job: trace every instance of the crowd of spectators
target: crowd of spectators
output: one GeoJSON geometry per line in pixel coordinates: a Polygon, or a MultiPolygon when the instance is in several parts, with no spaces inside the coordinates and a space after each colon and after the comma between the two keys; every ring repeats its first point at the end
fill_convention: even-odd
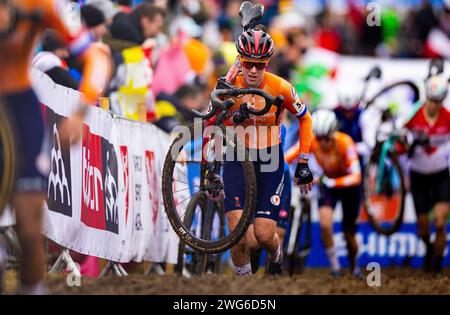
{"type": "MultiPolygon", "coordinates": [[[[140,0],[84,0],[79,2],[82,22],[91,32],[95,40],[102,42],[109,47],[115,67],[115,74],[111,81],[109,95],[112,101],[112,108],[120,114],[126,113],[120,103],[129,102],[145,103],[147,119],[169,132],[176,124],[192,122],[191,109],[204,110],[208,105],[208,93],[214,86],[218,76],[224,75],[236,56],[234,41],[242,31],[238,12],[242,0],[140,0]]],[[[265,13],[261,22],[266,25],[276,44],[276,51],[270,69],[288,79],[291,66],[295,66],[310,47],[320,47],[342,55],[358,55],[409,58],[450,57],[450,0],[435,1],[421,0],[407,2],[403,1],[374,1],[375,5],[362,0],[259,0],[265,7],[265,13]]],[[[67,50],[54,33],[49,30],[42,40],[40,52],[36,55],[33,65],[50,75],[55,82],[76,89],[81,78],[77,70],[77,64],[70,60],[67,50]]]]}

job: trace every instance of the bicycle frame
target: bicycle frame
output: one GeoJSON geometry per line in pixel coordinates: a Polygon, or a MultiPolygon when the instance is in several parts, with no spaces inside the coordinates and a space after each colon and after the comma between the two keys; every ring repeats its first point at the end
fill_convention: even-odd
{"type": "MultiPolygon", "coordinates": [[[[390,134],[387,140],[383,142],[381,149],[379,161],[379,171],[377,175],[376,192],[379,193],[381,192],[382,179],[384,174],[384,163],[387,155],[391,150],[395,144],[399,137],[395,132],[395,126],[394,131],[390,133],[390,134]]],[[[382,89],[377,93],[367,102],[365,107],[366,109],[374,103],[376,99],[388,91],[396,87],[401,86],[406,86],[410,88],[413,93],[413,102],[415,102],[419,99],[420,93],[419,89],[414,82],[407,80],[396,82],[387,86],[382,89]]]]}
{"type": "Polygon", "coordinates": [[[395,145],[395,141],[397,140],[397,137],[393,135],[390,135],[388,139],[382,144],[379,161],[378,166],[378,170],[376,188],[376,192],[379,193],[381,192],[382,181],[384,173],[385,162],[388,152],[390,152],[392,147],[395,145]]]}
{"type": "Polygon", "coordinates": [[[304,261],[308,255],[311,249],[311,213],[310,198],[300,194],[299,190],[295,189],[292,197],[294,201],[293,205],[294,209],[291,215],[291,225],[289,233],[288,243],[286,251],[286,255],[288,256],[290,265],[289,270],[290,275],[292,276],[296,263],[300,258],[300,268],[303,268],[304,261]],[[305,241],[299,249],[300,240],[303,234],[305,230],[305,241]]]}
{"type": "MultiPolygon", "coordinates": [[[[232,124],[238,124],[244,121],[248,115],[262,116],[269,112],[272,105],[277,106],[277,113],[279,113],[284,99],[282,96],[274,97],[262,90],[254,88],[244,88],[240,89],[235,87],[230,84],[226,84],[227,88],[221,89],[215,89],[211,94],[211,109],[206,113],[201,113],[195,110],[191,110],[196,116],[201,118],[206,122],[205,126],[221,126],[229,114],[229,110],[236,103],[230,98],[221,101],[220,97],[236,97],[250,94],[254,95],[258,95],[264,98],[266,104],[262,110],[255,110],[248,107],[245,103],[240,105],[239,112],[232,117],[232,124]]],[[[207,169],[208,163],[203,150],[210,141],[212,136],[202,138],[202,147],[200,183],[203,191],[205,191],[204,183],[205,183],[207,173],[212,174],[216,171],[216,175],[220,173],[220,163],[213,163],[215,164],[207,169]]]]}

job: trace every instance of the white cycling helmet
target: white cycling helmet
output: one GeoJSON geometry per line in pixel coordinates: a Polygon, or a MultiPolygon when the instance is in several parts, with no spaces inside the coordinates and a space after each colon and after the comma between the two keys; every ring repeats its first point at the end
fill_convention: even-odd
{"type": "Polygon", "coordinates": [[[362,91],[362,87],[357,83],[353,84],[346,83],[348,84],[343,85],[338,88],[338,96],[339,106],[345,109],[349,110],[356,109],[359,105],[361,95],[362,91]]]}
{"type": "Polygon", "coordinates": [[[431,77],[426,81],[425,86],[426,98],[432,101],[439,102],[443,101],[446,97],[448,92],[448,82],[445,78],[441,76],[436,75],[431,77]]]}
{"type": "Polygon", "coordinates": [[[319,109],[312,114],[313,132],[316,136],[321,137],[330,136],[333,132],[337,130],[338,124],[336,116],[334,112],[330,110],[326,109],[319,109]]]}

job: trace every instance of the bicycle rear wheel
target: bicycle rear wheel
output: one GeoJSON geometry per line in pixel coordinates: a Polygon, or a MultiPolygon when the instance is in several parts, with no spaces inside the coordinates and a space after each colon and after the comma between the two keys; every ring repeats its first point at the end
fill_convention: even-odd
{"type": "Polygon", "coordinates": [[[365,169],[364,182],[364,204],[368,217],[369,221],[378,233],[388,236],[396,232],[400,227],[403,219],[405,199],[405,186],[403,173],[395,154],[388,152],[385,159],[380,162],[379,155],[375,154],[372,155],[365,169]]]}
{"type": "Polygon", "coordinates": [[[249,152],[238,141],[236,136],[231,132],[225,133],[225,127],[217,127],[215,136],[209,138],[204,146],[208,159],[202,162],[200,169],[195,175],[187,174],[186,165],[193,162],[197,163],[202,161],[201,156],[193,156],[186,153],[187,144],[202,142],[203,132],[199,132],[192,126],[189,130],[185,130],[176,137],[172,144],[166,157],[163,170],[162,187],[165,210],[172,227],[182,241],[192,248],[206,254],[221,253],[235,245],[245,233],[249,225],[251,216],[256,204],[256,180],[253,165],[249,158],[249,152]],[[186,213],[186,206],[194,194],[190,192],[194,189],[198,189],[203,192],[220,187],[221,170],[223,169],[223,162],[232,155],[241,158],[240,164],[242,168],[244,183],[232,183],[236,185],[241,184],[245,189],[245,200],[241,201],[242,209],[242,215],[235,229],[222,236],[218,235],[211,235],[210,239],[193,234],[184,222],[184,217],[186,213]],[[176,197],[181,191],[185,191],[183,198],[176,197]],[[181,186],[185,186],[181,189],[177,189],[181,186]],[[211,150],[215,151],[210,155],[211,150]]]}
{"type": "Polygon", "coordinates": [[[13,190],[16,174],[16,153],[14,144],[13,133],[8,118],[7,112],[5,106],[0,97],[0,215],[1,215],[10,199],[13,190]]]}

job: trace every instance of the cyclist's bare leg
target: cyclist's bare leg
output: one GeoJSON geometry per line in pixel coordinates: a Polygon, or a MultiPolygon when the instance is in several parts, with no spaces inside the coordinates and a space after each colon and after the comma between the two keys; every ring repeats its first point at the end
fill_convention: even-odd
{"type": "Polygon", "coordinates": [[[423,213],[418,216],[417,220],[418,228],[418,236],[423,240],[426,245],[430,245],[430,224],[428,215],[429,214],[423,213]]]}
{"type": "Polygon", "coordinates": [[[285,229],[277,226],[276,230],[276,234],[278,235],[281,246],[283,246],[284,240],[285,235],[286,231],[285,229]]]}
{"type": "Polygon", "coordinates": [[[276,221],[270,219],[257,217],[254,221],[254,235],[259,245],[267,251],[269,260],[272,262],[278,262],[281,258],[282,253],[281,252],[279,237],[276,233],[276,221]]]}
{"type": "Polygon", "coordinates": [[[325,248],[330,248],[334,246],[333,235],[333,209],[330,207],[322,207],[319,211],[320,218],[321,234],[321,238],[325,248]]]}
{"type": "Polygon", "coordinates": [[[15,209],[17,224],[17,232],[22,252],[20,273],[22,293],[29,294],[43,294],[43,281],[45,265],[45,256],[43,240],[41,229],[42,225],[42,208],[45,198],[45,194],[35,193],[18,193],[13,198],[12,203],[15,209]]]}
{"type": "Polygon", "coordinates": [[[424,258],[424,263],[423,268],[424,266],[425,271],[429,271],[431,269],[431,265],[433,256],[433,245],[430,240],[430,226],[429,217],[427,213],[422,213],[417,216],[418,231],[418,235],[422,241],[423,241],[426,247],[426,254],[424,258]]]}
{"type": "Polygon", "coordinates": [[[254,223],[250,224],[245,237],[246,237],[246,244],[249,250],[252,251],[257,251],[261,249],[261,245],[258,242],[255,236],[254,229],[254,223]]]}
{"type": "MultiPolygon", "coordinates": [[[[262,249],[262,246],[258,241],[255,235],[254,228],[254,224],[251,224],[247,232],[246,237],[247,246],[250,251],[257,251],[262,249]]],[[[285,230],[284,228],[276,227],[276,233],[278,236],[280,247],[282,247],[285,234],[285,230]]]]}
{"type": "Polygon", "coordinates": [[[336,251],[334,246],[333,233],[333,208],[326,206],[319,208],[319,215],[321,230],[321,238],[327,254],[331,267],[332,271],[340,271],[340,265],[338,260],[336,251]]]}
{"type": "Polygon", "coordinates": [[[352,231],[344,231],[344,235],[346,242],[346,246],[347,248],[350,265],[350,271],[353,273],[355,271],[356,261],[358,250],[358,245],[356,240],[355,233],[352,231]]]}
{"type": "MultiPolygon", "coordinates": [[[[254,224],[252,223],[249,227],[246,236],[247,247],[252,251],[256,251],[261,249],[262,247],[258,242],[255,236],[254,229],[254,224]]],[[[277,226],[276,229],[276,233],[278,236],[280,244],[283,244],[283,242],[285,234],[285,229],[277,226]]]]}
{"type": "MultiPolygon", "coordinates": [[[[234,268],[235,273],[239,275],[244,275],[251,274],[250,253],[246,244],[246,238],[244,235],[239,242],[230,249],[231,257],[233,262],[234,268]]],[[[240,219],[242,214],[242,210],[234,210],[226,213],[229,231],[234,230],[238,223],[240,219]]]]}
{"type": "Polygon", "coordinates": [[[443,253],[446,245],[446,239],[447,237],[446,232],[446,228],[447,218],[449,213],[449,209],[450,205],[446,202],[440,202],[435,205],[434,209],[434,222],[436,233],[436,237],[435,237],[433,254],[435,263],[434,270],[440,270],[443,253]]]}

